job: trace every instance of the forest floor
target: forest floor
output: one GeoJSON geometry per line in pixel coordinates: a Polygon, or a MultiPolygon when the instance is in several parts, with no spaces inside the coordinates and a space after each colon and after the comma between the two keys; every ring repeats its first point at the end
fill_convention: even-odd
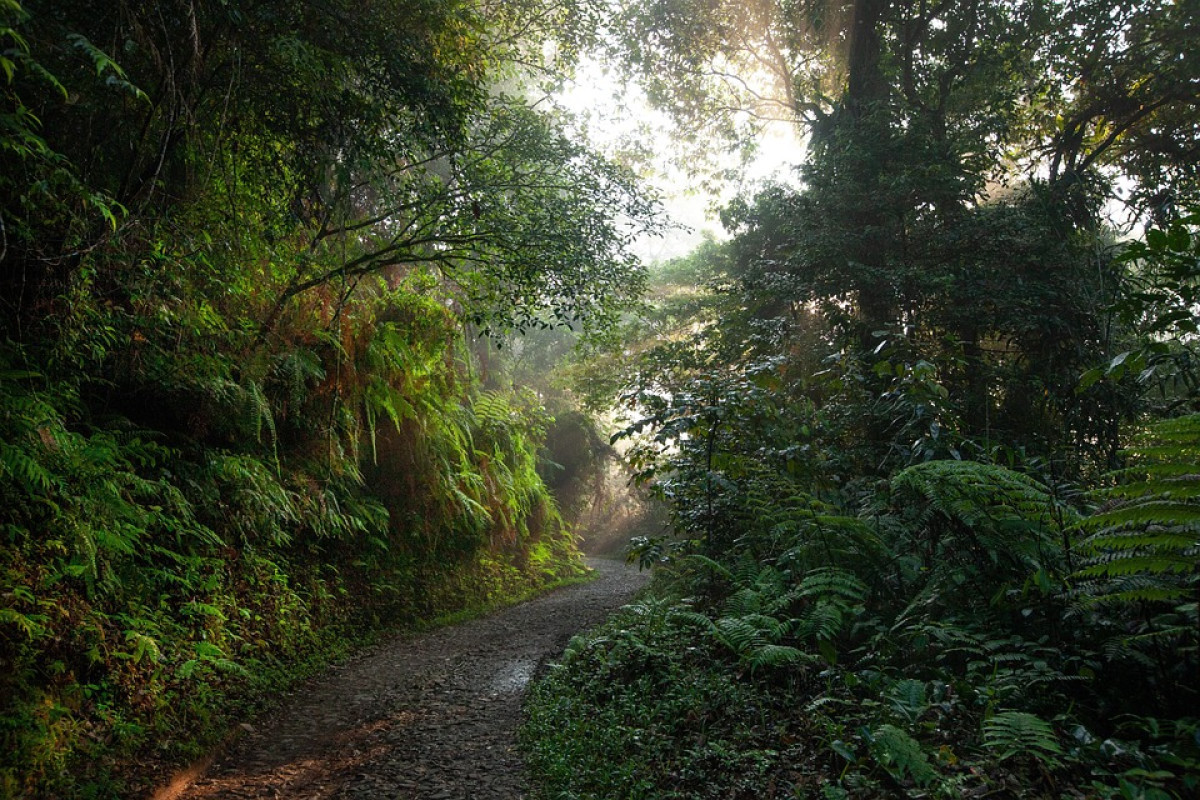
{"type": "Polygon", "coordinates": [[[386,798],[390,800],[512,800],[525,796],[526,784],[516,739],[525,689],[542,664],[560,654],[572,635],[601,623],[609,612],[629,601],[649,576],[612,559],[592,558],[587,563],[598,573],[597,580],[572,586],[476,620],[424,634],[391,638],[299,687],[270,716],[243,726],[244,736],[204,770],[195,770],[155,795],[155,800],[245,799],[386,798]]]}

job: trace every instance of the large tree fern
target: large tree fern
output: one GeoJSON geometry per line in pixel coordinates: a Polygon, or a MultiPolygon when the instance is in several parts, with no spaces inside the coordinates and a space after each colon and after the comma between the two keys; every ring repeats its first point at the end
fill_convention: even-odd
{"type": "Polygon", "coordinates": [[[955,592],[961,601],[976,597],[996,597],[1012,589],[1039,586],[1046,591],[1053,587],[1068,544],[1063,534],[1063,521],[1073,521],[1075,513],[1063,504],[1042,484],[1023,474],[993,464],[959,461],[931,461],[902,470],[891,481],[892,503],[911,523],[899,529],[909,539],[895,543],[897,552],[909,552],[909,580],[921,585],[914,602],[923,606],[936,597],[955,592]]]}

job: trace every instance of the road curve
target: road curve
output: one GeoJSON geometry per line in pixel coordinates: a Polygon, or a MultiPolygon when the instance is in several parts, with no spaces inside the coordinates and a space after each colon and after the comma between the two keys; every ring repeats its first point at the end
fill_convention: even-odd
{"type": "Polygon", "coordinates": [[[560,653],[571,635],[599,624],[609,612],[627,602],[648,577],[616,561],[595,558],[587,563],[599,573],[591,583],[568,587],[477,620],[414,637],[396,637],[309,682],[198,777],[184,777],[157,795],[156,800],[246,799],[277,798],[311,800],[333,798],[416,800],[513,800],[524,797],[526,785],[520,755],[514,750],[522,696],[539,663],[560,653]]]}

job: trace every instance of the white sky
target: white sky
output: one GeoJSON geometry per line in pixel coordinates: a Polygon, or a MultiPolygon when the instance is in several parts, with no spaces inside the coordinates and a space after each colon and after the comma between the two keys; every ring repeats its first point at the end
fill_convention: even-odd
{"type": "Polygon", "coordinates": [[[579,66],[576,80],[554,99],[578,117],[593,145],[602,152],[635,168],[647,183],[661,194],[668,218],[686,228],[670,232],[664,237],[646,237],[635,247],[636,253],[648,262],[685,255],[703,241],[706,231],[719,238],[727,238],[712,210],[730,200],[742,188],[768,179],[795,182],[794,172],[789,168],[803,157],[803,148],[794,126],[783,122],[773,123],[759,140],[757,156],[747,168],[742,186],[730,185],[714,196],[669,163],[673,154],[672,124],[666,115],[649,107],[642,92],[636,86],[624,87],[596,62],[586,61],[579,66]]]}

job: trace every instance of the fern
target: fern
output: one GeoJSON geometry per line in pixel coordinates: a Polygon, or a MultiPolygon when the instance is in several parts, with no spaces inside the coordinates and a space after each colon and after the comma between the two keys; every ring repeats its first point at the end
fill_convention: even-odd
{"type": "Polygon", "coordinates": [[[21,613],[14,608],[0,608],[0,625],[10,624],[18,628],[31,641],[38,639],[45,635],[45,629],[46,615],[29,615],[21,613]]]}
{"type": "Polygon", "coordinates": [[[845,629],[849,620],[861,613],[868,588],[859,578],[846,570],[834,567],[827,567],[809,571],[801,581],[796,593],[799,598],[810,602],[796,624],[797,635],[816,642],[827,660],[832,664],[836,659],[836,653],[831,644],[845,629]]]}
{"type": "Polygon", "coordinates": [[[56,478],[23,448],[0,442],[0,478],[9,477],[19,484],[24,491],[31,495],[49,493],[55,486],[56,478]]]}
{"type": "Polygon", "coordinates": [[[681,563],[685,565],[693,564],[708,570],[729,583],[734,583],[734,578],[733,573],[724,565],[710,557],[699,553],[691,553],[681,558],[681,563]]]}
{"type": "Polygon", "coordinates": [[[864,601],[869,588],[858,577],[846,570],[833,567],[813,569],[806,574],[800,584],[798,594],[801,598],[819,598],[837,602],[846,606],[857,605],[864,601]]]}
{"type": "Polygon", "coordinates": [[[775,589],[781,584],[781,576],[771,567],[762,563],[749,551],[743,551],[730,567],[731,579],[734,585],[739,587],[752,586],[758,591],[764,588],[775,589]]]}
{"type": "Polygon", "coordinates": [[[671,614],[671,619],[679,624],[688,625],[700,628],[710,633],[715,634],[716,628],[713,619],[706,615],[698,612],[684,609],[676,609],[671,614]]]}
{"type": "Polygon", "coordinates": [[[919,786],[925,787],[937,779],[937,773],[929,761],[920,744],[902,729],[890,724],[884,724],[872,732],[871,752],[882,767],[897,780],[909,778],[919,786]]]}
{"type": "Polygon", "coordinates": [[[765,668],[774,669],[810,661],[812,657],[801,650],[791,646],[772,644],[764,644],[747,653],[745,660],[750,666],[752,672],[765,668]]]}
{"type": "Polygon", "coordinates": [[[810,609],[799,621],[796,627],[798,633],[802,638],[819,642],[830,642],[838,636],[845,626],[846,616],[843,607],[838,604],[823,600],[816,603],[810,609]]]}
{"type": "Polygon", "coordinates": [[[802,518],[794,524],[801,543],[784,553],[779,560],[782,565],[796,564],[800,569],[810,569],[816,566],[840,566],[848,568],[861,566],[865,560],[881,566],[891,555],[888,545],[882,540],[876,527],[868,524],[865,520],[831,513],[829,509],[813,507],[807,510],[802,518]]]}
{"type": "Polygon", "coordinates": [[[695,611],[679,610],[672,612],[671,617],[676,622],[701,628],[719,644],[728,650],[753,672],[765,668],[777,668],[811,660],[811,656],[792,646],[781,643],[791,633],[793,622],[785,612],[798,596],[796,590],[787,590],[785,574],[769,565],[762,565],[746,554],[729,569],[705,556],[692,554],[688,557],[690,561],[734,582],[736,587],[728,596],[715,620],[695,611]]]}
{"type": "Polygon", "coordinates": [[[929,462],[905,469],[892,478],[892,502],[912,522],[896,531],[900,538],[893,545],[899,569],[896,580],[910,599],[896,624],[944,616],[951,608],[957,613],[970,606],[1003,604],[1005,598],[1024,595],[1032,588],[1051,594],[1056,588],[1069,554],[1068,527],[1078,515],[1054,497],[1048,489],[1030,477],[996,465],[971,462],[943,461],[929,462]]]}
{"type": "Polygon", "coordinates": [[[292,491],[260,460],[249,456],[213,453],[209,465],[210,475],[218,481],[225,496],[224,520],[248,542],[261,539],[276,544],[283,544],[290,540],[300,521],[300,507],[296,493],[292,491]]]}
{"type": "Polygon", "coordinates": [[[1063,755],[1063,751],[1050,724],[1030,712],[1004,711],[996,713],[984,720],[982,727],[983,745],[996,753],[998,760],[1002,761],[1015,757],[1029,757],[1049,767],[1056,767],[1061,763],[1057,757],[1063,755]]]}
{"type": "Polygon", "coordinates": [[[310,392],[310,387],[325,379],[326,375],[320,358],[308,349],[295,349],[276,356],[271,364],[270,375],[272,382],[282,393],[281,401],[285,416],[298,416],[310,392]]]}
{"type": "Polygon", "coordinates": [[[278,437],[273,412],[260,383],[251,380],[245,388],[246,398],[245,403],[247,416],[250,422],[250,426],[253,430],[256,441],[261,441],[264,429],[269,435],[273,453],[278,473],[279,469],[278,450],[278,437]]]}
{"type": "Polygon", "coordinates": [[[125,630],[126,643],[132,648],[130,652],[115,654],[120,658],[126,658],[137,664],[144,662],[156,664],[162,659],[162,653],[160,645],[154,637],[135,630],[125,630]]]}
{"type": "Polygon", "coordinates": [[[743,617],[720,617],[712,623],[711,631],[715,640],[733,652],[741,662],[749,666],[752,672],[764,667],[775,668],[811,660],[811,656],[794,647],[777,643],[787,631],[787,623],[764,615],[751,615],[743,617]]]}
{"type": "Polygon", "coordinates": [[[1075,575],[1080,581],[1080,598],[1086,603],[1126,604],[1135,600],[1165,604],[1180,603],[1194,596],[1200,586],[1200,469],[1200,414],[1158,423],[1142,434],[1128,452],[1137,465],[1113,475],[1123,483],[1095,494],[1098,501],[1105,504],[1102,510],[1084,519],[1078,528],[1087,535],[1079,547],[1087,562],[1075,575]]]}
{"type": "Polygon", "coordinates": [[[768,642],[766,630],[756,625],[749,618],[735,617],[721,617],[714,621],[714,635],[717,640],[738,655],[742,657],[768,642]]]}
{"type": "Polygon", "coordinates": [[[925,681],[908,678],[896,682],[885,692],[885,696],[895,711],[909,723],[914,723],[929,708],[928,687],[925,681]]]}
{"type": "Polygon", "coordinates": [[[994,518],[997,512],[1007,507],[1015,512],[1036,516],[1049,514],[1049,498],[1042,486],[1029,477],[997,465],[984,463],[952,460],[927,462],[904,469],[892,478],[892,491],[910,490],[927,498],[937,510],[960,518],[969,524],[978,524],[984,520],[994,518]]]}
{"type": "Polygon", "coordinates": [[[1113,475],[1120,483],[1095,495],[1102,509],[1080,522],[1079,531],[1086,535],[1079,547],[1085,562],[1076,573],[1078,602],[1084,606],[1105,606],[1138,617],[1136,628],[1105,648],[1110,655],[1144,661],[1137,653],[1152,653],[1162,669],[1182,669],[1186,675],[1195,661],[1195,643],[1200,636],[1200,466],[1200,414],[1157,423],[1138,436],[1127,452],[1134,465],[1113,475]],[[1173,649],[1181,656],[1168,662],[1162,654],[1173,649]]]}
{"type": "Polygon", "coordinates": [[[1044,486],[1028,476],[994,464],[962,461],[930,461],[903,470],[892,479],[891,488],[895,494],[921,497],[932,510],[975,531],[992,530],[998,532],[1006,523],[1021,522],[1040,530],[1051,530],[1057,527],[1060,514],[1073,515],[1070,510],[1061,507],[1044,486]]]}

